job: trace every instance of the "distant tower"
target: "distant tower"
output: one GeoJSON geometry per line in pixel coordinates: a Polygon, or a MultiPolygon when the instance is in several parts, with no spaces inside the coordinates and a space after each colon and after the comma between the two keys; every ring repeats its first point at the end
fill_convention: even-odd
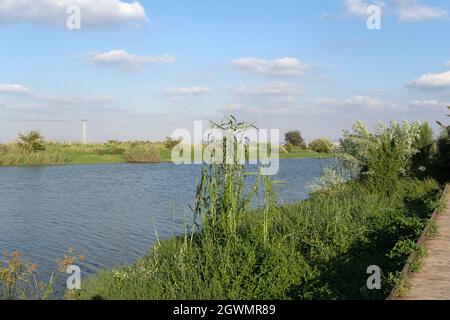
{"type": "Polygon", "coordinates": [[[82,124],[82,140],[83,144],[87,144],[88,143],[87,136],[87,124],[88,120],[81,120],[82,124]]]}

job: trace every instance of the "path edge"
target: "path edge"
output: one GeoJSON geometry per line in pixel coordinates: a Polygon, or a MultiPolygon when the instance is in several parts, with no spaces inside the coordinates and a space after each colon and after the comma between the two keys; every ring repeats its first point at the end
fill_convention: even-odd
{"type": "MultiPolygon", "coordinates": [[[[441,212],[439,211],[443,208],[437,208],[433,213],[427,224],[425,228],[422,232],[416,244],[418,247],[422,247],[427,239],[427,236],[430,230],[432,223],[436,222],[437,218],[441,212]]],[[[400,281],[407,279],[411,272],[411,265],[414,261],[416,257],[416,253],[414,250],[408,258],[404,267],[401,272],[399,280],[400,281]]],[[[387,300],[397,300],[401,298],[399,294],[399,287],[397,283],[393,288],[387,300]]],[[[447,183],[440,199],[442,203],[446,201],[446,197],[450,195],[450,184],[447,183]]]]}

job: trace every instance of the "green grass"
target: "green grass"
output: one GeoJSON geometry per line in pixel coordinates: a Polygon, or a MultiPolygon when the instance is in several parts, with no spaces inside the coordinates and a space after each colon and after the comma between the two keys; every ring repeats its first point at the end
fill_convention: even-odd
{"type": "Polygon", "coordinates": [[[319,153],[312,151],[306,150],[304,151],[297,151],[290,153],[280,153],[280,158],[283,159],[290,159],[309,158],[331,158],[335,156],[332,154],[325,154],[319,153]]]}
{"type": "Polygon", "coordinates": [[[74,152],[72,153],[66,153],[67,157],[64,163],[67,164],[103,164],[120,163],[124,163],[125,161],[124,157],[120,154],[114,155],[101,155],[93,153],[78,153],[74,152]]]}
{"type": "Polygon", "coordinates": [[[45,143],[45,150],[31,153],[26,153],[20,150],[16,144],[0,145],[0,166],[27,165],[86,164],[97,164],[126,163],[127,161],[125,155],[127,151],[133,149],[137,144],[144,145],[148,145],[161,155],[152,158],[150,162],[155,162],[155,159],[162,162],[166,162],[170,161],[171,152],[161,143],[135,142],[120,142],[116,144],[104,143],[88,144],[89,145],[78,144],[52,143],[45,143]]]}
{"type": "Polygon", "coordinates": [[[103,271],[83,283],[83,288],[78,299],[385,299],[394,285],[387,280],[401,270],[411,250],[401,244],[406,241],[415,241],[426,224],[430,211],[418,214],[408,207],[412,201],[428,202],[436,199],[438,185],[433,181],[421,181],[405,179],[401,182],[404,192],[393,198],[369,191],[360,182],[353,182],[327,193],[314,194],[311,199],[294,205],[271,208],[269,212],[262,211],[247,211],[239,220],[236,233],[225,238],[218,237],[214,242],[204,234],[195,236],[192,243],[182,237],[169,239],[151,249],[150,253],[131,266],[117,268],[111,271],[103,271]],[[370,291],[365,287],[367,278],[366,269],[372,265],[379,265],[383,271],[383,287],[381,291],[370,291]],[[269,222],[268,241],[263,240],[262,226],[265,213],[269,222]]]}

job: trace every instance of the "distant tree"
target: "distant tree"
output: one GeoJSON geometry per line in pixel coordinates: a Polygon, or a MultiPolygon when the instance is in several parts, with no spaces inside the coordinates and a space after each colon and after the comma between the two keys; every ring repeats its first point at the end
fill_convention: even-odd
{"type": "Polygon", "coordinates": [[[29,133],[25,134],[19,133],[19,142],[18,144],[21,149],[27,152],[33,152],[44,151],[45,149],[43,136],[37,131],[30,131],[29,133]]]}
{"type": "Polygon", "coordinates": [[[301,135],[301,132],[297,130],[298,131],[290,131],[285,134],[285,138],[286,144],[290,144],[294,147],[297,147],[305,149],[306,147],[305,141],[301,135]]]}
{"type": "Polygon", "coordinates": [[[417,153],[413,156],[412,167],[417,171],[417,175],[422,176],[426,176],[430,173],[429,170],[433,165],[433,159],[436,154],[436,142],[433,136],[433,131],[430,125],[426,122],[420,125],[418,135],[416,139],[414,147],[417,149],[417,153]]]}
{"type": "Polygon", "coordinates": [[[309,144],[309,147],[310,149],[319,153],[331,153],[333,148],[333,142],[328,139],[324,138],[320,138],[313,141],[309,144]]]}
{"type": "Polygon", "coordinates": [[[430,123],[426,122],[420,125],[420,129],[419,136],[417,139],[416,143],[416,147],[419,151],[420,150],[425,147],[428,147],[434,144],[434,139],[433,134],[434,136],[433,130],[429,124],[430,123]]]}
{"type": "MultiPolygon", "coordinates": [[[[437,167],[438,177],[442,182],[446,182],[450,181],[450,126],[445,125],[440,122],[437,123],[443,128],[438,142],[437,167]]],[[[446,107],[450,110],[450,106],[446,107]]],[[[450,117],[450,113],[446,116],[450,117]]]]}

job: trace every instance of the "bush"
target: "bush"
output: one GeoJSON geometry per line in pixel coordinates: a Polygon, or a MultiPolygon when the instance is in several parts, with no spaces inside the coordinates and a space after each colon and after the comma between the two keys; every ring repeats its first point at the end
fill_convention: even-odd
{"type": "Polygon", "coordinates": [[[400,124],[394,121],[388,126],[379,122],[374,134],[370,133],[365,125],[361,122],[355,122],[353,126],[353,132],[344,131],[344,138],[342,142],[342,149],[339,158],[347,168],[350,168],[357,176],[366,178],[369,183],[378,190],[383,190],[388,193],[395,192],[396,183],[400,176],[405,176],[409,174],[412,158],[418,151],[415,147],[415,143],[419,137],[420,127],[420,122],[410,123],[406,121],[400,124]]]}
{"type": "Polygon", "coordinates": [[[157,163],[161,162],[160,153],[157,147],[152,145],[144,144],[140,144],[142,145],[137,145],[133,146],[124,153],[125,160],[129,163],[157,163]]]}
{"type": "Polygon", "coordinates": [[[287,143],[284,148],[285,148],[286,152],[288,153],[292,153],[294,148],[293,149],[293,145],[289,143],[287,143]]]}
{"type": "Polygon", "coordinates": [[[101,147],[95,147],[94,152],[100,155],[123,155],[125,151],[125,149],[120,146],[120,142],[116,141],[109,141],[105,144],[100,146],[101,147]]]}
{"type": "Polygon", "coordinates": [[[25,152],[31,153],[32,152],[45,151],[44,140],[42,136],[39,132],[35,131],[31,131],[27,134],[25,134],[19,133],[19,142],[18,144],[21,149],[25,152]]]}
{"type": "Polygon", "coordinates": [[[323,153],[327,154],[332,152],[333,147],[333,143],[328,139],[324,138],[320,138],[313,141],[309,144],[309,147],[310,149],[319,153],[323,153]]]}

